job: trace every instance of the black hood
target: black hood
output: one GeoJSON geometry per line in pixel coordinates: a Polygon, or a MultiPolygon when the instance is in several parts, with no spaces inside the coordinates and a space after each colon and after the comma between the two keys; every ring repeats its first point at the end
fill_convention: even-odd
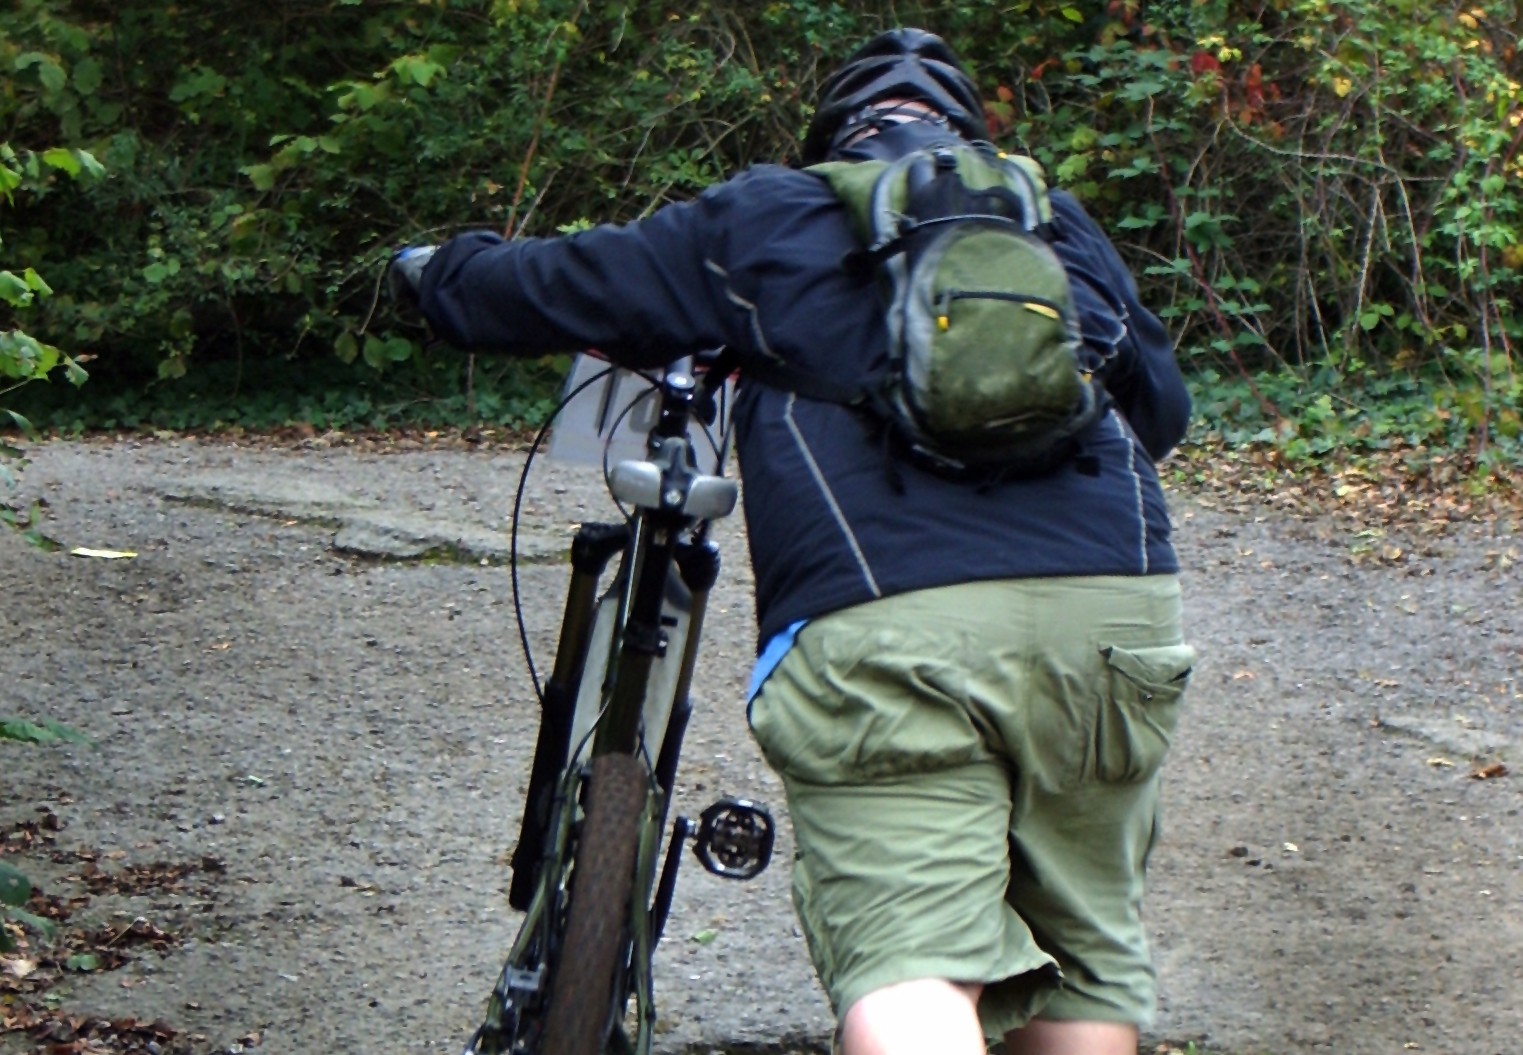
{"type": "Polygon", "coordinates": [[[847,147],[832,151],[827,160],[855,161],[876,160],[891,161],[918,150],[937,146],[962,144],[967,142],[952,129],[936,122],[916,120],[893,126],[863,139],[847,147]]]}

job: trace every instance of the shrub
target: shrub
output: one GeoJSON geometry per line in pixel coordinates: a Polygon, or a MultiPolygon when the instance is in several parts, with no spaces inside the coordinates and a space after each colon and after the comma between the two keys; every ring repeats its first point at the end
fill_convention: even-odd
{"type": "MultiPolygon", "coordinates": [[[[842,0],[697,1],[471,0],[252,6],[216,0],[169,8],[20,0],[0,16],[0,59],[14,74],[0,101],[29,142],[76,142],[102,159],[112,176],[92,187],[60,187],[29,202],[15,244],[61,291],[36,312],[50,340],[98,354],[97,369],[136,384],[174,381],[199,361],[231,362],[235,394],[247,359],[301,366],[334,354],[364,375],[437,359],[418,329],[374,322],[379,270],[392,249],[475,226],[531,235],[638,217],[754,161],[791,158],[821,79],[854,44],[885,25],[885,13],[842,0]]],[[[1317,427],[1256,382],[1261,372],[1286,372],[1311,393],[1339,392],[1387,377],[1431,377],[1428,437],[1515,452],[1521,389],[1516,366],[1520,140],[1515,5],[1494,0],[1433,5],[1403,0],[1118,0],[1103,6],[1029,0],[935,4],[912,0],[894,7],[896,19],[942,31],[976,70],[1000,143],[1029,148],[1105,222],[1178,333],[1187,366],[1207,383],[1230,377],[1248,386],[1251,412],[1277,430],[1317,427]]]]}

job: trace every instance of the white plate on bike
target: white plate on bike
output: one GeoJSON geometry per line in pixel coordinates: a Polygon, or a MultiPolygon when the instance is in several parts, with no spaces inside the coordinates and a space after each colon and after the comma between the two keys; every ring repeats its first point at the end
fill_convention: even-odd
{"type": "MultiPolygon", "coordinates": [[[[595,353],[577,354],[563,390],[563,398],[576,393],[562,409],[551,430],[546,456],[561,462],[609,467],[625,460],[643,460],[646,456],[646,438],[655,421],[657,385],[663,373],[658,369],[639,371],[616,367],[595,353]]],[[[719,396],[719,406],[715,424],[705,429],[713,443],[698,441],[696,431],[694,450],[698,472],[719,475],[717,447],[728,426],[734,379],[730,379],[719,396]]]]}

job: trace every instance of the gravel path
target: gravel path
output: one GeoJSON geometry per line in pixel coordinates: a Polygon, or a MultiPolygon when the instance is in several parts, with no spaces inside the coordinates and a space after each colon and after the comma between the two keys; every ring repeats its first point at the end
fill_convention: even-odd
{"type": "MultiPolygon", "coordinates": [[[[32,448],[21,490],[46,497],[61,553],[43,553],[0,531],[6,695],[0,714],[58,718],[86,732],[98,746],[0,747],[0,822],[10,854],[52,896],[79,899],[69,924],[155,935],[115,969],[70,975],[51,989],[66,1011],[172,1026],[175,1052],[458,1051],[471,1030],[514,924],[503,895],[536,722],[503,565],[503,530],[523,456],[509,451],[126,440],[46,443],[32,448]],[[79,546],[136,552],[131,560],[70,556],[79,546]]],[[[1175,499],[1191,635],[1204,656],[1169,778],[1166,834],[1155,856],[1150,909],[1164,996],[1153,1045],[1193,1040],[1210,1055],[1511,1054],[1523,1033],[1523,552],[1514,523],[1457,524],[1443,534],[1359,532],[1344,520],[1293,518],[1267,507],[1214,508],[1209,496],[1175,499]]],[[[712,878],[688,866],[657,968],[664,1050],[821,1045],[831,1026],[792,920],[784,866],[745,886],[712,878]]],[[[719,531],[728,565],[712,602],[678,809],[693,814],[719,794],[783,801],[745,734],[740,700],[752,653],[751,587],[739,517],[719,531]]],[[[526,614],[541,670],[548,666],[566,571],[558,556],[575,522],[610,515],[598,480],[584,470],[551,465],[534,473],[524,524],[526,614]]],[[[0,1031],[0,1053],[38,1050],[34,1037],[0,1031]]]]}

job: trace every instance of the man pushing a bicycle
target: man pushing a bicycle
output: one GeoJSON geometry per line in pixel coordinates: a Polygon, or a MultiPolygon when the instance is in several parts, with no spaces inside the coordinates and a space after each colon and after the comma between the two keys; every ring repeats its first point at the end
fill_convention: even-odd
{"type": "Polygon", "coordinates": [[[735,412],[761,647],[747,716],[764,755],[783,780],[795,834],[794,899],[816,969],[840,1021],[839,1041],[848,1055],[984,1052],[986,1040],[1004,1038],[1012,1055],[1132,1055],[1155,1004],[1155,980],[1140,914],[1146,861],[1158,830],[1158,781],[1195,654],[1185,642],[1168,510],[1154,465],[1184,436],[1190,405],[1167,335],[1109,241],[1069,194],[1048,190],[1035,164],[990,148],[979,90],[945,43],[933,34],[905,28],[868,41],[826,82],[803,148],[804,169],[763,164],[636,223],[557,238],[508,241],[484,232],[398,255],[391,278],[443,339],[461,348],[530,353],[594,346],[620,365],[645,368],[722,345],[742,376],[735,412]]]}

